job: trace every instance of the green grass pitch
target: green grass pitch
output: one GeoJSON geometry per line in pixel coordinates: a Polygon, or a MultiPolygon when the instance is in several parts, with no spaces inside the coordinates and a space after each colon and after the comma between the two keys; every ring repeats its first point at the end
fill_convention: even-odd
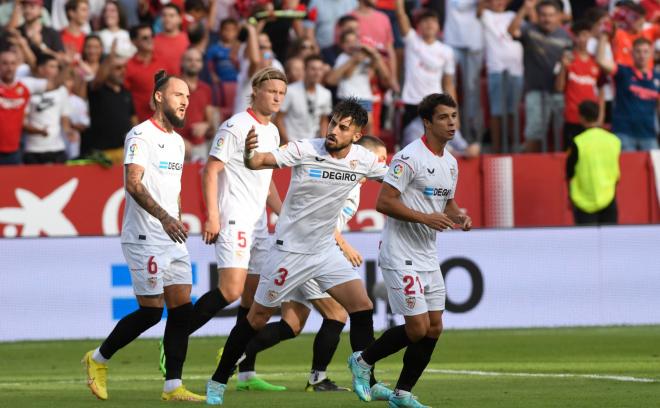
{"type": "MultiPolygon", "coordinates": [[[[562,407],[629,407],[633,408],[660,407],[660,326],[581,328],[515,330],[451,330],[444,333],[427,370],[414,390],[421,402],[436,407],[562,407]]],[[[86,388],[80,359],[86,351],[98,345],[98,341],[53,341],[0,343],[0,407],[162,407],[166,403],[159,400],[162,382],[157,370],[158,342],[154,338],[136,341],[118,353],[109,365],[109,401],[97,401],[86,388]]],[[[269,381],[287,386],[289,391],[277,393],[236,392],[234,376],[227,393],[225,407],[364,407],[353,393],[307,393],[303,391],[311,361],[313,335],[304,335],[297,339],[287,341],[260,355],[257,364],[257,371],[269,381]]],[[[205,382],[215,368],[214,358],[218,347],[224,344],[224,338],[192,338],[184,371],[184,382],[192,391],[203,392],[205,382]]],[[[349,353],[348,337],[345,333],[329,370],[330,377],[343,385],[351,385],[345,362],[349,353]]],[[[402,353],[378,363],[377,376],[381,381],[395,383],[399,373],[402,353]]],[[[386,407],[381,401],[371,405],[386,407]]]]}

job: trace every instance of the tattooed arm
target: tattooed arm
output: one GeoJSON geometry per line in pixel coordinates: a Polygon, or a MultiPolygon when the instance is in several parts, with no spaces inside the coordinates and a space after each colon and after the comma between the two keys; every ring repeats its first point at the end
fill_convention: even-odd
{"type": "Polygon", "coordinates": [[[187,235],[183,223],[170,215],[155,201],[141,181],[144,173],[144,168],[136,164],[126,164],[126,176],[125,185],[126,190],[131,196],[142,208],[161,222],[164,230],[174,242],[182,243],[186,241],[187,235]]]}

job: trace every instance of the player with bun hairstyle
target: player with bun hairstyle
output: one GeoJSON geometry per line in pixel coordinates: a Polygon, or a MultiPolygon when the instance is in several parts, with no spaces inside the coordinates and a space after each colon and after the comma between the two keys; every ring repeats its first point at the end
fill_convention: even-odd
{"type": "Polygon", "coordinates": [[[129,131],[126,137],[124,154],[126,202],[121,237],[122,249],[128,265],[139,308],[121,319],[110,334],[99,347],[86,353],[83,359],[87,376],[87,384],[94,395],[103,400],[107,399],[107,364],[114,354],[161,320],[165,303],[169,309],[164,336],[164,349],[167,360],[167,374],[162,395],[164,401],[204,401],[205,397],[190,392],[182,384],[182,370],[188,346],[189,324],[193,311],[190,295],[192,286],[192,267],[186,246],[187,232],[181,220],[180,191],[184,157],[184,141],[172,128],[183,126],[190,96],[188,87],[184,80],[161,71],[156,74],[152,99],[155,109],[154,115],[129,131]]]}

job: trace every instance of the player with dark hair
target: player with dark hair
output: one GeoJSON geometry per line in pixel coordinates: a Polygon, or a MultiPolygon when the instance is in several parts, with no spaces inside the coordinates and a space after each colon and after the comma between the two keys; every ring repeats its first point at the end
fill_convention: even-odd
{"type": "Polygon", "coordinates": [[[222,405],[228,380],[237,361],[250,341],[265,325],[281,302],[308,283],[311,279],[315,279],[321,291],[326,291],[345,308],[351,319],[350,341],[354,351],[364,350],[373,340],[373,306],[356,271],[336,246],[334,235],[339,214],[350,192],[364,178],[381,179],[388,169],[375,155],[363,147],[354,145],[362,136],[361,131],[367,123],[367,113],[355,99],[347,99],[334,107],[326,138],[295,141],[267,153],[255,151],[259,146],[256,133],[252,129],[245,140],[244,160],[247,167],[253,170],[293,167],[291,182],[274,234],[274,244],[268,253],[254,300],[246,319],[239,321],[232,331],[225,345],[223,354],[216,371],[207,384],[207,404],[222,405]]]}
{"type": "Polygon", "coordinates": [[[126,136],[124,159],[126,200],[121,237],[122,249],[130,270],[134,290],[140,308],[121,319],[100,347],[85,354],[83,361],[86,368],[88,388],[102,401],[108,398],[106,381],[108,360],[118,351],[161,320],[164,303],[169,308],[164,337],[164,350],[167,357],[167,374],[162,395],[162,400],[191,401],[204,401],[204,397],[188,391],[182,384],[182,371],[188,347],[189,325],[193,311],[190,295],[192,286],[192,272],[190,258],[185,244],[187,232],[181,220],[181,178],[185,151],[183,139],[172,128],[183,126],[190,95],[187,84],[179,78],[166,75],[165,71],[158,71],[152,96],[156,111],[150,119],[134,127],[126,136]]]}
{"type": "Polygon", "coordinates": [[[411,391],[429,362],[442,329],[442,314],[445,304],[445,286],[439,266],[436,245],[436,232],[453,228],[457,223],[465,230],[471,229],[472,220],[461,211],[454,198],[458,176],[458,167],[455,158],[444,148],[453,137],[458,123],[457,105],[450,95],[432,94],[425,97],[419,105],[419,114],[424,123],[425,135],[407,146],[394,156],[377,200],[377,210],[387,216],[379,256],[379,263],[387,289],[389,302],[393,312],[404,315],[405,324],[391,328],[362,352],[355,352],[348,361],[352,372],[354,389],[360,398],[364,399],[360,392],[369,382],[372,367],[376,362],[405,348],[402,370],[394,392],[389,400],[390,407],[425,407],[412,396],[411,391]]]}
{"type": "MultiPolygon", "coordinates": [[[[247,346],[244,359],[239,363],[238,388],[244,390],[244,376],[248,373],[256,374],[255,370],[256,354],[277,344],[282,341],[295,337],[301,332],[313,307],[323,316],[323,322],[314,339],[312,365],[308,381],[305,390],[318,392],[335,391],[349,391],[348,388],[341,387],[327,377],[326,370],[333,357],[340,340],[340,336],[348,316],[344,308],[328,295],[320,290],[317,282],[313,280],[282,303],[281,321],[268,323],[247,346]],[[293,336],[281,327],[285,324],[294,329],[293,336]]],[[[335,233],[335,240],[344,255],[354,267],[360,266],[363,261],[362,256],[342,236],[341,231],[355,214],[359,205],[361,182],[351,192],[340,212],[335,233]]],[[[387,160],[387,151],[383,142],[376,137],[365,135],[356,144],[363,146],[375,154],[382,163],[387,160]]],[[[372,393],[389,397],[391,391],[378,382],[372,388],[372,393]]]]}

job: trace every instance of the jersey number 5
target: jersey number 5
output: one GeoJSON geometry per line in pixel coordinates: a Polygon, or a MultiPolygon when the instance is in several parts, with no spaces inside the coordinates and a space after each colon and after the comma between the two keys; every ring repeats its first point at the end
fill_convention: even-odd
{"type": "Polygon", "coordinates": [[[278,269],[279,277],[274,280],[274,284],[278,286],[283,286],[286,280],[288,273],[288,272],[285,268],[281,268],[279,270],[278,269]]]}
{"type": "Polygon", "coordinates": [[[403,281],[405,285],[404,290],[404,294],[407,295],[414,295],[416,290],[412,289],[416,279],[420,290],[420,294],[424,293],[423,287],[419,278],[419,276],[415,277],[414,277],[410,275],[406,275],[403,277],[403,281]]]}
{"type": "Polygon", "coordinates": [[[239,231],[237,236],[238,242],[238,247],[241,248],[245,248],[247,245],[247,240],[245,235],[245,231],[239,231]]]}

